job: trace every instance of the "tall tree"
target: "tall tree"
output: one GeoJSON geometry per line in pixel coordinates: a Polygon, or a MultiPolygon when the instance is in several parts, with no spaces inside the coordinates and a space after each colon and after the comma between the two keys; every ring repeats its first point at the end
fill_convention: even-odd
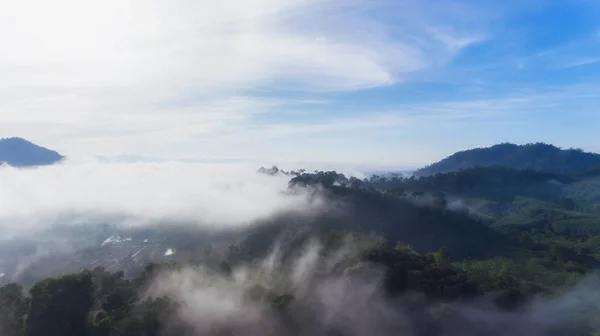
{"type": "Polygon", "coordinates": [[[22,335],[24,327],[24,317],[27,307],[27,301],[23,294],[23,290],[22,287],[16,284],[8,284],[0,289],[0,336],[13,336],[22,335]]]}
{"type": "Polygon", "coordinates": [[[31,300],[27,320],[26,336],[78,336],[85,335],[86,331],[87,316],[93,303],[93,291],[92,276],[88,271],[84,273],[64,276],[56,279],[46,279],[36,284],[30,291],[31,300]]]}

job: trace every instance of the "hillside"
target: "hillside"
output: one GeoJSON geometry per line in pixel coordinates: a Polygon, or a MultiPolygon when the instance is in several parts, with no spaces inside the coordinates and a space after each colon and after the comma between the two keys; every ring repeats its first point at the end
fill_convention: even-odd
{"type": "MultiPolygon", "coordinates": [[[[326,336],[397,335],[397,331],[419,326],[418,332],[410,335],[446,336],[457,335],[521,335],[525,329],[536,335],[598,335],[598,308],[592,295],[589,301],[576,301],[586,297],[575,286],[582,278],[591,279],[600,264],[600,215],[588,212],[572,200],[559,198],[571,185],[585,183],[592,188],[588,180],[545,172],[498,167],[481,167],[416,179],[398,176],[374,177],[362,180],[334,172],[294,173],[286,193],[304,193],[330,206],[327,211],[308,216],[292,211],[261,219],[249,227],[210,233],[188,224],[124,229],[102,224],[98,229],[65,230],[82,241],[97,241],[96,245],[70,243],[73,248],[24,266],[17,259],[37,253],[33,245],[15,241],[4,249],[19,276],[11,277],[6,265],[0,264],[4,277],[19,281],[0,287],[0,335],[150,335],[322,335],[326,336]],[[345,328],[349,320],[366,315],[364,332],[354,333],[345,328]],[[42,279],[42,267],[54,264],[64,267],[51,278],[42,279]],[[477,216],[466,208],[497,207],[489,215],[477,216]],[[211,326],[200,330],[196,321],[208,311],[218,312],[199,322],[211,326]],[[466,205],[461,209],[450,204],[456,196],[466,205]],[[515,324],[515,332],[505,332],[506,324],[515,324]],[[419,321],[406,327],[403,321],[419,321]],[[571,314],[575,310],[587,313],[571,314]]],[[[54,233],[63,238],[68,234],[60,229],[54,233]]]]}
{"type": "Polygon", "coordinates": [[[600,166],[600,154],[590,153],[577,149],[562,149],[552,145],[542,143],[519,145],[504,143],[485,148],[477,148],[458,152],[444,159],[416,171],[415,175],[424,176],[456,171],[477,166],[501,166],[519,169],[527,169],[543,171],[561,174],[573,174],[588,170],[595,167],[600,166]]]}
{"type": "Polygon", "coordinates": [[[393,193],[407,196],[433,199],[434,195],[453,210],[468,209],[470,213],[483,216],[493,220],[493,226],[521,230],[545,230],[549,228],[555,233],[577,237],[590,237],[600,234],[600,179],[587,174],[580,174],[570,176],[532,170],[522,170],[498,166],[484,167],[479,166],[458,171],[414,178],[390,178],[372,177],[362,183],[367,186],[393,193]]]}
{"type": "Polygon", "coordinates": [[[15,167],[24,167],[44,165],[51,165],[63,159],[63,156],[56,152],[34,144],[22,138],[4,138],[0,140],[0,162],[8,164],[15,167]]]}
{"type": "Polygon", "coordinates": [[[435,251],[441,246],[445,246],[452,255],[458,258],[487,258],[501,253],[502,243],[506,240],[505,236],[490,229],[479,219],[464,213],[448,211],[435,206],[419,205],[411,199],[391,193],[384,193],[370,189],[340,186],[328,186],[326,194],[330,204],[338,204],[338,210],[323,215],[300,221],[293,216],[285,215],[271,219],[252,229],[235,254],[237,258],[252,258],[267,252],[270,244],[282,235],[289,235],[295,239],[304,236],[317,236],[330,231],[358,232],[383,238],[392,242],[400,241],[412,245],[416,251],[425,253],[435,251]],[[297,222],[292,229],[282,223],[297,222]]]}
{"type": "Polygon", "coordinates": [[[377,189],[394,190],[401,190],[407,193],[422,192],[434,193],[441,192],[454,196],[464,198],[480,198],[497,201],[509,201],[516,196],[524,196],[556,201],[565,196],[566,185],[579,180],[563,175],[532,170],[522,170],[498,166],[483,167],[479,166],[458,171],[425,176],[418,178],[383,178],[379,177],[371,178],[368,182],[377,189]]]}

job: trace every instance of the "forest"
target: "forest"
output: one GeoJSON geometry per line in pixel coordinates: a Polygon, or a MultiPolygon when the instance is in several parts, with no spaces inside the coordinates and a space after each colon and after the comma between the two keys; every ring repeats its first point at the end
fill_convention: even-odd
{"type": "Polygon", "coordinates": [[[580,149],[564,149],[545,143],[531,143],[523,145],[518,145],[510,143],[501,143],[490,147],[469,149],[457,152],[437,162],[417,170],[414,175],[425,176],[455,171],[470,168],[474,166],[500,166],[517,169],[528,169],[563,174],[576,174],[600,166],[600,154],[587,152],[580,149]]]}
{"type": "MultiPolygon", "coordinates": [[[[595,191],[598,176],[589,172],[568,175],[495,166],[478,167],[422,177],[376,176],[360,179],[332,171],[286,172],[275,168],[258,170],[263,174],[284,174],[289,177],[288,193],[307,190],[335,205],[337,210],[308,218],[293,214],[281,214],[220,240],[220,244],[203,241],[202,251],[183,262],[153,262],[138,272],[112,272],[100,267],[40,280],[31,285],[11,283],[0,288],[0,336],[95,335],[433,335],[597,335],[599,328],[597,291],[600,283],[595,273],[600,261],[600,218],[595,191]]],[[[171,232],[181,251],[194,245],[195,238],[189,231],[171,232]]]]}

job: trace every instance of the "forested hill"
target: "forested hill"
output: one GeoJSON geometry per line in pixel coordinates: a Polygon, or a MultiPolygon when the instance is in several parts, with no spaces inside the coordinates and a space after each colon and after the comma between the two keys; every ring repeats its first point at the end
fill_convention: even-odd
{"type": "Polygon", "coordinates": [[[0,139],[0,163],[5,163],[12,166],[19,167],[24,167],[44,165],[51,165],[63,159],[63,156],[55,151],[36,145],[24,139],[14,137],[0,139]]]}
{"type": "MultiPolygon", "coordinates": [[[[329,205],[326,212],[312,214],[282,213],[263,219],[246,228],[212,235],[198,228],[169,225],[158,231],[152,228],[120,230],[119,236],[126,237],[120,247],[133,246],[137,252],[116,253],[124,271],[115,272],[95,263],[114,253],[110,245],[83,249],[78,258],[90,259],[86,270],[53,278],[36,279],[20,269],[25,280],[0,287],[0,336],[123,336],[306,335],[329,336],[397,335],[399,329],[411,336],[499,335],[600,336],[600,310],[595,293],[600,292],[600,213],[590,212],[572,200],[539,200],[531,190],[547,190],[544,186],[559,186],[564,193],[574,184],[594,188],[595,179],[567,177],[552,173],[499,167],[481,167],[427,177],[374,176],[362,180],[332,171],[288,172],[275,168],[258,170],[264,174],[289,174],[288,194],[303,193],[329,205]],[[168,257],[141,257],[139,253],[146,249],[149,236],[176,251],[168,257]],[[456,193],[465,206],[452,205],[456,193]],[[143,262],[155,260],[144,268],[143,262]]],[[[549,189],[541,195],[546,199],[555,191],[549,189]]]]}
{"type": "Polygon", "coordinates": [[[418,178],[387,178],[376,176],[371,177],[367,183],[380,190],[401,190],[407,193],[432,193],[441,192],[460,197],[469,197],[480,198],[497,201],[508,201],[517,196],[531,197],[551,201],[556,201],[564,197],[565,185],[582,180],[564,175],[532,170],[522,170],[498,166],[483,167],[479,166],[448,173],[425,176],[418,178]]]}
{"type": "Polygon", "coordinates": [[[416,176],[424,176],[456,171],[477,166],[501,166],[519,169],[528,169],[563,174],[573,174],[588,170],[600,165],[600,154],[585,152],[579,149],[568,149],[564,150],[555,146],[543,143],[520,145],[504,143],[485,148],[477,148],[458,152],[438,162],[434,163],[415,172],[416,176]]]}

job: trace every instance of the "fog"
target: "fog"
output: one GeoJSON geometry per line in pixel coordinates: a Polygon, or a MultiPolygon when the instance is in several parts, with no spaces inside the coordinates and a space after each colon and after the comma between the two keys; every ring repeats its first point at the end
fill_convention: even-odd
{"type": "MultiPolygon", "coordinates": [[[[600,314],[600,283],[597,278],[589,278],[567,292],[552,298],[533,298],[517,310],[511,312],[500,309],[486,296],[449,302],[432,301],[417,293],[407,293],[391,298],[381,285],[387,271],[378,265],[363,262],[348,245],[334,251],[324,249],[318,241],[308,239],[300,249],[276,238],[260,248],[269,249],[268,244],[274,244],[267,256],[251,263],[234,265],[231,272],[216,271],[208,266],[189,263],[179,269],[162,271],[150,283],[144,295],[151,297],[168,296],[180,304],[165,326],[191,336],[213,335],[222,331],[245,335],[426,336],[460,336],[464,335],[507,336],[530,335],[537,336],[574,334],[574,319],[600,314]]],[[[0,281],[20,281],[20,275],[31,269],[39,270],[40,260],[59,274],[78,269],[95,267],[94,259],[105,259],[127,269],[141,267],[154,258],[176,258],[180,252],[177,246],[154,245],[143,235],[132,238],[100,236],[100,240],[80,235],[84,230],[106,222],[119,228],[158,229],[173,233],[184,225],[205,232],[244,229],[273,218],[279,218],[277,225],[291,225],[288,214],[314,215],[333,211],[333,205],[317,194],[288,188],[289,176],[257,174],[255,165],[169,162],[165,163],[66,162],[56,165],[30,169],[0,168],[0,281]],[[63,270],[54,266],[68,264],[69,256],[82,256],[82,247],[94,245],[105,254],[91,252],[85,261],[63,270]],[[113,258],[112,244],[134,244],[133,249],[125,249],[113,258]]],[[[458,199],[447,205],[449,209],[463,210],[464,205],[458,199]]],[[[26,277],[29,282],[45,274],[35,273],[26,277]]],[[[430,203],[429,195],[416,203],[430,203]]],[[[201,246],[195,235],[188,239],[201,246]]]]}
{"type": "Polygon", "coordinates": [[[288,176],[267,176],[256,173],[257,167],[233,164],[185,163],[106,163],[92,162],[76,163],[68,161],[62,164],[30,169],[17,169],[7,166],[0,166],[0,234],[5,237],[41,231],[57,224],[74,225],[119,218],[123,225],[141,226],[160,221],[164,222],[185,221],[198,226],[220,228],[233,228],[246,226],[257,220],[285,211],[313,211],[320,206],[319,201],[302,193],[286,193],[288,176]]]}
{"type": "Polygon", "coordinates": [[[420,295],[410,293],[391,298],[383,293],[381,284],[386,270],[375,265],[356,261],[349,249],[325,253],[319,243],[311,242],[292,260],[281,261],[281,254],[278,248],[262,261],[234,268],[231,274],[224,274],[201,267],[165,271],[157,276],[148,289],[147,295],[153,297],[167,296],[181,303],[170,325],[184,325],[188,335],[212,335],[221,332],[249,335],[330,335],[347,336],[386,335],[417,336],[426,335],[454,336],[465,335],[506,336],[529,335],[536,336],[574,334],[576,318],[588,318],[600,313],[600,283],[597,278],[590,277],[568,292],[553,298],[535,298],[518,310],[509,312],[496,307],[486,297],[445,303],[431,301],[420,295]],[[273,306],[273,296],[286,294],[294,296],[283,308],[273,306]]]}
{"type": "Polygon", "coordinates": [[[4,165],[0,166],[0,274],[0,284],[13,281],[30,284],[44,277],[99,266],[112,270],[138,271],[149,261],[177,257],[176,245],[184,237],[199,247],[211,238],[211,234],[237,234],[255,224],[283,214],[313,216],[326,209],[325,202],[317,195],[288,188],[289,176],[259,174],[255,165],[177,162],[151,163],[147,162],[117,163],[90,161],[77,162],[67,161],[60,164],[35,168],[19,169],[4,165]]]}

